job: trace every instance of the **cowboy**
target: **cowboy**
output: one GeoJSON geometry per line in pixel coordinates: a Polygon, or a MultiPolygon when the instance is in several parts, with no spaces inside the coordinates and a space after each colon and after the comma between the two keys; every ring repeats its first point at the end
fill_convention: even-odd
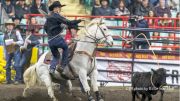
{"type": "Polygon", "coordinates": [[[14,82],[11,79],[11,71],[12,59],[15,59],[13,60],[14,62],[14,66],[13,66],[16,72],[15,80],[15,84],[19,84],[21,82],[20,80],[21,72],[21,68],[19,66],[20,57],[21,53],[20,55],[20,50],[19,50],[21,45],[23,44],[23,40],[21,35],[19,31],[14,29],[15,25],[15,23],[11,20],[13,19],[9,19],[5,24],[6,28],[6,30],[4,34],[4,39],[3,37],[4,41],[5,52],[6,62],[7,62],[6,65],[6,80],[7,82],[5,83],[10,84],[14,82]]]}
{"type": "MultiPolygon", "coordinates": [[[[51,61],[50,70],[50,74],[54,74],[55,68],[56,70],[56,65],[57,65],[60,58],[60,54],[58,50],[58,48],[59,48],[63,49],[61,65],[62,69],[63,72],[63,70],[67,64],[68,60],[68,46],[67,44],[61,35],[61,33],[65,27],[65,25],[69,26],[76,25],[82,21],[80,20],[71,20],[73,21],[68,20],[61,15],[59,14],[61,9],[61,7],[66,6],[64,5],[60,5],[62,4],[58,1],[56,1],[52,3],[53,4],[49,6],[49,11],[51,11],[51,13],[47,18],[47,20],[44,26],[44,28],[46,32],[48,35],[49,40],[48,43],[51,50],[53,56],[53,60],[51,61]]],[[[64,72],[60,73],[63,74],[63,73],[64,72]]]]}

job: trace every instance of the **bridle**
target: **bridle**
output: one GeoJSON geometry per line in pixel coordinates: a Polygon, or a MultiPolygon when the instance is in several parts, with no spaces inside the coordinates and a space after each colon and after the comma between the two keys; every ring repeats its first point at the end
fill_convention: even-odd
{"type": "Polygon", "coordinates": [[[87,27],[84,27],[85,33],[86,31],[86,36],[84,36],[93,40],[93,42],[87,41],[82,41],[85,42],[94,43],[98,44],[100,41],[101,40],[104,38],[105,38],[105,43],[109,43],[107,41],[107,37],[111,35],[106,35],[102,28],[100,26],[101,24],[105,24],[103,23],[98,23],[97,26],[95,34],[95,36],[93,36],[89,33],[91,32],[88,32],[87,27]],[[103,37],[101,38],[97,38],[97,33],[98,27],[102,33],[103,37]]]}

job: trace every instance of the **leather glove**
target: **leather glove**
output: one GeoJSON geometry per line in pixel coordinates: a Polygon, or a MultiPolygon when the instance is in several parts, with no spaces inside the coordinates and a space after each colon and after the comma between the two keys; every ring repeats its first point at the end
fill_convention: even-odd
{"type": "Polygon", "coordinates": [[[82,20],[78,19],[80,20],[75,20],[71,21],[73,25],[79,24],[82,20]]]}

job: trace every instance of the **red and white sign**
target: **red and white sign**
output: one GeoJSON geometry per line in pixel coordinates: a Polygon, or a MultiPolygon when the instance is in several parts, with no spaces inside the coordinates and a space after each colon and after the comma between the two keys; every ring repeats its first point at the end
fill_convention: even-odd
{"type": "MultiPolygon", "coordinates": [[[[114,61],[98,61],[97,64],[98,70],[102,70],[113,71],[119,71],[132,72],[130,71],[132,70],[131,63],[122,63],[114,61]]],[[[113,81],[121,81],[130,82],[131,80],[131,75],[130,73],[126,73],[112,72],[99,72],[99,75],[98,80],[102,80],[113,81]]]]}

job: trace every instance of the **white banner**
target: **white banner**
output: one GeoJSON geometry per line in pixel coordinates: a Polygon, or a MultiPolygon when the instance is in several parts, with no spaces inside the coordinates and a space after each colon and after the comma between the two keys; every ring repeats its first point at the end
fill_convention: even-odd
{"type": "MultiPolygon", "coordinates": [[[[119,82],[131,82],[131,75],[130,73],[126,73],[110,72],[102,72],[101,70],[107,71],[111,70],[112,71],[120,71],[131,72],[132,70],[131,63],[129,62],[124,62],[109,60],[97,60],[97,67],[99,71],[100,69],[99,73],[98,80],[106,81],[110,81],[111,82],[107,84],[109,85],[107,86],[114,86],[114,83],[111,83],[112,81],[119,82]]],[[[159,68],[165,68],[167,70],[167,74],[169,74],[180,75],[180,67],[177,65],[162,65],[158,66],[157,64],[149,64],[139,63],[135,63],[134,65],[133,72],[150,72],[152,67],[155,70],[159,68]]],[[[166,82],[171,85],[180,85],[180,77],[176,76],[170,76],[165,80],[167,80],[166,82]]],[[[116,86],[120,86],[122,84],[118,84],[117,82],[116,86]]],[[[160,63],[164,61],[162,59],[160,63]]],[[[169,63],[173,63],[171,62],[169,61],[169,63]]]]}
{"type": "MultiPolygon", "coordinates": [[[[97,64],[98,70],[102,70],[115,71],[121,71],[130,72],[132,71],[131,64],[132,63],[124,63],[113,61],[98,61],[97,64]]],[[[113,81],[128,82],[132,81],[131,80],[131,74],[127,73],[110,72],[103,72],[99,71],[99,75],[98,80],[113,81]]]]}

